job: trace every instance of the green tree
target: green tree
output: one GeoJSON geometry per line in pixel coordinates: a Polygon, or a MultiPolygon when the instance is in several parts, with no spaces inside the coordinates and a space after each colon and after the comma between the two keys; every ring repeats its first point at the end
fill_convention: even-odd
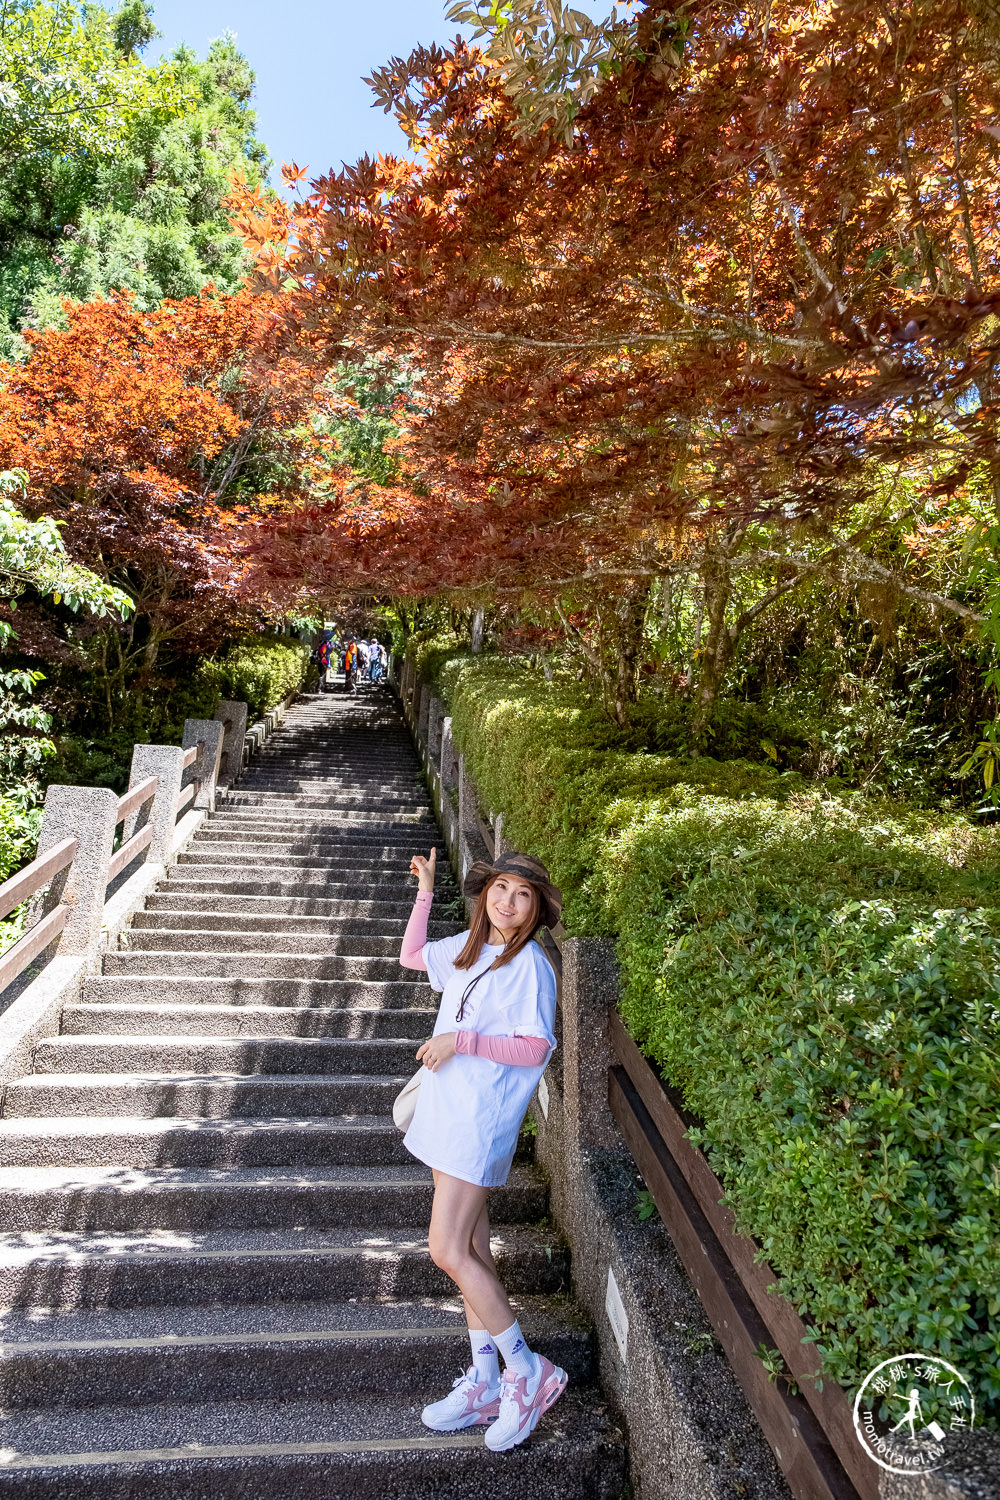
{"type": "MultiPolygon", "coordinates": [[[[269,163],[256,135],[252,98],[255,77],[229,35],[214,41],[204,61],[182,47],[170,61],[147,67],[137,57],[155,34],[151,8],[144,0],[129,0],[114,14],[96,5],[83,9],[51,1],[12,13],[19,34],[49,21],[48,49],[59,69],[75,76],[80,99],[96,96],[91,110],[79,108],[57,132],[40,114],[25,148],[9,154],[0,133],[0,356],[24,352],[16,333],[21,327],[62,325],[64,298],[83,302],[117,289],[131,292],[140,308],[148,311],[166,298],[193,295],[210,281],[223,290],[235,290],[245,270],[245,252],[220,206],[235,170],[250,183],[259,183],[269,163]],[[129,81],[113,111],[99,108],[91,74],[129,81]]],[[[34,77],[21,50],[9,46],[0,63],[14,82],[0,85],[30,97],[34,77]]]]}
{"type": "MultiPolygon", "coordinates": [[[[33,521],[25,517],[17,504],[27,493],[27,475],[21,470],[0,471],[0,600],[13,612],[18,597],[27,591],[49,596],[54,603],[102,617],[113,611],[124,616],[133,606],[128,596],[69,558],[57,524],[46,516],[33,521]]],[[[4,661],[0,675],[0,880],[6,877],[38,830],[20,817],[37,803],[40,793],[40,770],[55,748],[48,736],[52,717],[32,701],[34,690],[45,674],[4,661]]],[[[0,650],[6,654],[17,637],[10,622],[0,619],[0,650]]]]}

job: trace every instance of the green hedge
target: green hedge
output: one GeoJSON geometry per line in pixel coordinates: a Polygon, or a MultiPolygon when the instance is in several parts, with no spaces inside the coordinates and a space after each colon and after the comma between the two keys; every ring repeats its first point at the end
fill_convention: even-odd
{"type": "Polygon", "coordinates": [[[410,637],[405,646],[404,659],[414,665],[420,679],[430,683],[433,690],[450,705],[453,686],[462,664],[474,661],[467,640],[454,633],[434,631],[416,634],[410,637]]]}
{"type": "Polygon", "coordinates": [[[253,637],[230,646],[221,657],[205,660],[198,665],[195,676],[199,681],[216,689],[220,698],[247,702],[251,722],[301,688],[306,679],[310,662],[309,647],[288,638],[253,637]]]}
{"type": "Polygon", "coordinates": [[[566,924],[574,933],[615,933],[622,970],[624,1019],[702,1124],[696,1136],[722,1179],[742,1226],[756,1236],[790,1298],[814,1328],[826,1371],[851,1388],[879,1359],[908,1350],[936,1351],[964,1369],[986,1408],[1000,1398],[1000,1134],[1000,830],[854,795],[821,796],[799,777],[741,761],[685,760],[634,751],[567,678],[548,683],[510,662],[458,661],[451,673],[453,727],[484,798],[515,842],[545,859],[567,896],[566,924]]]}

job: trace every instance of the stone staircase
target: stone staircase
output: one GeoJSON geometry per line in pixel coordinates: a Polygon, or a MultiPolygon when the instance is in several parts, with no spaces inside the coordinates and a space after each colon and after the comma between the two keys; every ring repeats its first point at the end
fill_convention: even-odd
{"type": "MultiPolygon", "coordinates": [[[[527,1160],[490,1196],[497,1259],[526,1332],[572,1376],[569,1393],[521,1449],[493,1456],[476,1433],[435,1437],[419,1423],[420,1406],[446,1391],[469,1357],[459,1299],[425,1253],[431,1174],[404,1151],[389,1109],[433,1023],[435,999],[421,976],[399,968],[397,951],[412,899],[409,855],[428,849],[438,834],[410,740],[393,698],[385,690],[302,700],[135,919],[127,950],[115,952],[35,1056],[35,1072],[7,1088],[0,1131],[0,1495],[26,1500],[214,1500],[463,1497],[618,1500],[624,1484],[624,1450],[595,1388],[591,1334],[570,1299],[568,1253],[547,1220],[547,1186],[527,1160]]],[[[460,926],[456,889],[442,880],[431,937],[460,926]]]]}

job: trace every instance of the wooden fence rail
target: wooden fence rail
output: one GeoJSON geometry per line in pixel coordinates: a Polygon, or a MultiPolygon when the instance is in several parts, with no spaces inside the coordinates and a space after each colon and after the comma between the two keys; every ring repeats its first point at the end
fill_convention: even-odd
{"type": "MultiPolygon", "coordinates": [[[[0,918],[5,917],[50,885],[54,878],[72,866],[79,852],[79,840],[67,836],[0,886],[0,918]]],[[[41,915],[12,947],[0,956],[0,996],[63,932],[71,912],[71,906],[61,900],[49,911],[41,915]]],[[[180,818],[212,776],[212,768],[206,767],[205,740],[200,739],[184,751],[181,762],[183,770],[194,769],[193,779],[180,792],[172,808],[171,823],[180,818]]],[[[106,886],[113,882],[148,849],[156,833],[153,823],[146,821],[111,854],[106,867],[106,886]]],[[[161,780],[155,775],[146,777],[128,790],[118,801],[115,827],[126,825],[155,799],[161,780]]]]}
{"type": "Polygon", "coordinates": [[[722,1202],[724,1191],[701,1152],[688,1141],[686,1126],[653,1067],[641,1053],[616,1012],[609,1019],[609,1039],[616,1062],[609,1075],[609,1105],[721,1343],[798,1500],[878,1500],[878,1472],[858,1443],[848,1402],[835,1381],[818,1382],[819,1362],[807,1327],[788,1300],[773,1289],[778,1278],[761,1259],[754,1241],[736,1230],[733,1212],[722,1202]],[[777,1349],[791,1378],[770,1378],[760,1354],[777,1349]]]}
{"type": "Polygon", "coordinates": [[[71,836],[57,844],[42,857],[37,858],[0,886],[0,918],[4,918],[50,882],[55,876],[72,863],[78,853],[78,841],[71,836]]]}

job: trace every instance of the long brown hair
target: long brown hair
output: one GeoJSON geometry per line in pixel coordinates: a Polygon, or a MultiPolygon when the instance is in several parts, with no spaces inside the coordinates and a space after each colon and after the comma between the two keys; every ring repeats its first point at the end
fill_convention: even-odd
{"type": "MultiPolygon", "coordinates": [[[[478,961],[488,938],[491,924],[487,909],[487,894],[497,879],[511,877],[501,870],[485,885],[478,895],[471,919],[469,939],[454,961],[454,966],[459,969],[470,969],[478,961]]],[[[511,962],[532,938],[539,925],[541,901],[537,888],[529,881],[523,880],[523,884],[530,887],[532,895],[532,905],[527,919],[516,931],[490,966],[491,970],[499,968],[511,962]]]]}

